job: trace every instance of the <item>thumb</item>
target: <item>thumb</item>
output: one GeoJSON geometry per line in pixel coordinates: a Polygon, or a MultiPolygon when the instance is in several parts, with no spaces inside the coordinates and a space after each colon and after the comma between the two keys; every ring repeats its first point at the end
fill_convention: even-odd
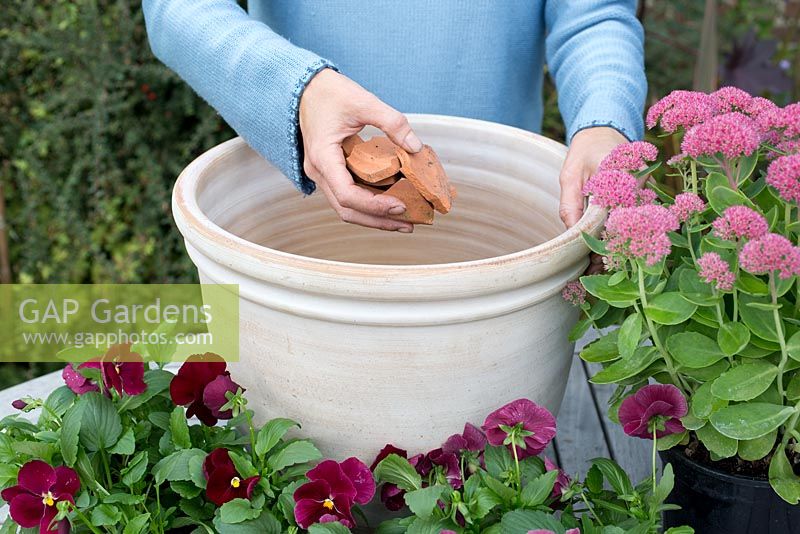
{"type": "Polygon", "coordinates": [[[582,190],[582,179],[580,175],[570,172],[562,172],[560,179],[561,187],[559,213],[561,219],[568,228],[574,226],[580,219],[583,214],[584,208],[584,196],[582,190]]]}
{"type": "Polygon", "coordinates": [[[365,122],[379,128],[396,144],[400,146],[409,152],[414,153],[419,152],[424,146],[412,129],[407,119],[403,114],[376,98],[374,104],[368,111],[368,115],[365,119],[365,122]]]}

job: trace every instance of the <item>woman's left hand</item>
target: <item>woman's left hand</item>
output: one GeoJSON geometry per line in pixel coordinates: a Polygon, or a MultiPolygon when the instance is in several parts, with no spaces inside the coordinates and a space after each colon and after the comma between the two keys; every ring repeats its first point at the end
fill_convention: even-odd
{"type": "Polygon", "coordinates": [[[585,183],[596,171],[600,162],[612,149],[621,144],[628,142],[626,138],[614,128],[601,126],[584,129],[574,135],[559,177],[561,189],[559,215],[566,226],[570,227],[576,224],[583,214],[585,203],[582,190],[585,183]]]}

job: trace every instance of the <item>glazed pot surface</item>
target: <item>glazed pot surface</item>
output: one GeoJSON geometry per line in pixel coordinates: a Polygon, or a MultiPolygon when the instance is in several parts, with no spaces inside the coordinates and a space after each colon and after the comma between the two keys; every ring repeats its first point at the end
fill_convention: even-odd
{"type": "Polygon", "coordinates": [[[200,156],[180,175],[173,197],[174,216],[202,282],[240,285],[240,361],[230,365],[233,377],[246,388],[258,418],[289,417],[303,424],[301,434],[313,438],[327,456],[342,458],[355,455],[368,461],[389,441],[414,453],[434,448],[468,421],[479,425],[490,411],[511,400],[525,396],[557,412],[563,395],[574,347],[566,338],[579,314],[558,295],[564,284],[580,275],[587,263],[587,251],[580,232],[597,233],[605,214],[592,206],[578,225],[566,232],[558,216],[558,174],[566,151],[563,145],[511,127],[452,117],[408,115],[416,133],[436,150],[459,193],[451,213],[437,216],[434,227],[417,226],[413,235],[382,232],[341,223],[320,193],[303,198],[280,173],[237,138],[200,156]]]}
{"type": "Polygon", "coordinates": [[[800,534],[800,506],[792,506],[779,497],[765,480],[727,474],[696,462],[686,456],[680,447],[660,453],[663,461],[672,464],[675,475],[675,486],[667,503],[680,505],[680,510],[664,512],[664,528],[686,525],[693,527],[698,534],[800,534]]]}

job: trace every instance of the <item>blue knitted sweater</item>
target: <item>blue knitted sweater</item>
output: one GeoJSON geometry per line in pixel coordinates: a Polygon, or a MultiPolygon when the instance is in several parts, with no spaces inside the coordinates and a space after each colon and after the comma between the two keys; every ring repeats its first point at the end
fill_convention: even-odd
{"type": "Polygon", "coordinates": [[[630,139],[641,137],[646,83],[643,67],[643,31],[635,16],[636,0],[249,0],[249,14],[233,0],[143,0],[143,5],[150,42],[154,53],[204,97],[253,148],[278,167],[303,191],[309,194],[315,186],[301,171],[297,108],[304,87],[320,69],[333,66],[402,112],[436,113],[478,118],[536,131],[541,128],[543,68],[546,63],[558,89],[560,110],[570,139],[580,129],[602,125],[612,126],[630,139]]]}

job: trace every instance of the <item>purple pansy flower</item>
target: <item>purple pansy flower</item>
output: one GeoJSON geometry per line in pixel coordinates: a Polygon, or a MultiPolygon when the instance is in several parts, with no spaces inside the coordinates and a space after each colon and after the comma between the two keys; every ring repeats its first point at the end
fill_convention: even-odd
{"type": "Polygon", "coordinates": [[[490,444],[496,446],[504,445],[512,430],[518,427],[524,442],[524,448],[515,444],[516,451],[520,458],[537,455],[543,451],[554,437],[556,432],[556,420],[547,409],[527,399],[518,399],[507,404],[488,415],[482,427],[490,444]]]}
{"type": "Polygon", "coordinates": [[[626,434],[645,439],[653,439],[654,424],[657,438],[686,431],[679,419],[687,414],[688,409],[686,399],[676,386],[669,384],[650,384],[640,389],[634,394],[628,397],[622,402],[618,413],[620,422],[626,434]]]}

